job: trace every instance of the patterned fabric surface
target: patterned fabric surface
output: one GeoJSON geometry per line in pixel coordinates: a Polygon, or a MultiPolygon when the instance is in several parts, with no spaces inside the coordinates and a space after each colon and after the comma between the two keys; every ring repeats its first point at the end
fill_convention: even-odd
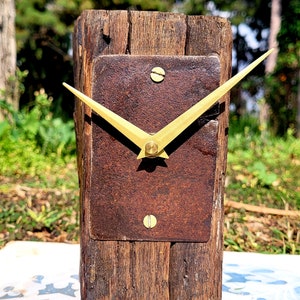
{"type": "MultiPolygon", "coordinates": [[[[79,266],[79,245],[56,243],[24,242],[12,242],[0,251],[0,299],[9,299],[54,300],[80,299],[78,270],[79,266]]],[[[272,255],[248,253],[225,252],[223,270],[223,300],[289,300],[300,300],[300,256],[278,255],[272,255]]]]}
{"type": "Polygon", "coordinates": [[[272,255],[252,253],[247,253],[225,252],[223,262],[223,277],[222,300],[299,300],[300,300],[300,255],[272,255]]]}

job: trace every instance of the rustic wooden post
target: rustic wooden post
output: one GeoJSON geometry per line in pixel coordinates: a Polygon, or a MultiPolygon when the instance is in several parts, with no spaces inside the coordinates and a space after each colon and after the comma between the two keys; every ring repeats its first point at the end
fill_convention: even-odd
{"type": "MultiPolygon", "coordinates": [[[[207,113],[191,126],[188,131],[168,147],[171,157],[167,160],[161,158],[136,160],[137,149],[129,142],[80,101],[76,101],[75,116],[78,149],[78,161],[81,207],[81,251],[80,278],[82,299],[221,299],[222,284],[223,208],[223,191],[226,162],[229,97],[228,93],[207,113]],[[157,218],[157,226],[152,230],[144,227],[142,216],[152,213],[152,208],[157,218]],[[186,219],[185,204],[188,208],[187,214],[191,213],[190,219],[186,219]]],[[[146,131],[157,131],[230,77],[231,69],[231,28],[227,21],[219,17],[188,16],[181,14],[152,12],[92,10],[84,12],[76,22],[74,37],[75,85],[82,92],[146,131]],[[166,71],[164,83],[156,84],[142,76],[151,64],[163,64],[166,71]],[[129,76],[136,76],[134,83],[128,81],[129,76]],[[197,78],[194,68],[203,72],[197,78]],[[174,82],[168,83],[171,76],[174,82]]]]}

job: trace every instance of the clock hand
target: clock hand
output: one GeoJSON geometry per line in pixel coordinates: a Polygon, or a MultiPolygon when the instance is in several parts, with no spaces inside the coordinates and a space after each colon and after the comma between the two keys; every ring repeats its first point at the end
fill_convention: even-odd
{"type": "MultiPolygon", "coordinates": [[[[172,141],[206,111],[250,72],[270,54],[274,50],[271,49],[244,69],[215,90],[207,96],[194,105],[189,109],[174,120],[148,139],[141,149],[141,150],[137,158],[139,159],[145,157],[147,154],[147,147],[151,144],[153,149],[156,149],[157,153],[159,153],[172,141]]],[[[152,155],[156,155],[153,152],[152,155]]]]}
{"type": "MultiPolygon", "coordinates": [[[[144,131],[110,110],[106,108],[92,99],[82,93],[69,85],[65,83],[62,84],[77,97],[86,104],[99,115],[130,140],[140,148],[144,147],[146,141],[150,139],[151,135],[144,131]]],[[[146,155],[143,157],[150,156],[153,151],[156,153],[155,157],[159,156],[163,158],[169,158],[165,151],[161,151],[157,152],[154,145],[154,149],[151,143],[148,143],[147,150],[148,155],[146,155]]]]}

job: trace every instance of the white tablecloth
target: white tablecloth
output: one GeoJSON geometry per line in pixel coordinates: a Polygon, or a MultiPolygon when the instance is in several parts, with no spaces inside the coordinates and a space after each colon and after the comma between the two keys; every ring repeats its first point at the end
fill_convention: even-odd
{"type": "MultiPolygon", "coordinates": [[[[0,299],[20,299],[41,300],[80,299],[78,270],[79,266],[79,245],[56,243],[26,242],[10,242],[0,252],[0,299]]],[[[284,255],[272,255],[249,253],[225,252],[223,267],[223,300],[277,300],[300,300],[300,256],[284,255]]]]}

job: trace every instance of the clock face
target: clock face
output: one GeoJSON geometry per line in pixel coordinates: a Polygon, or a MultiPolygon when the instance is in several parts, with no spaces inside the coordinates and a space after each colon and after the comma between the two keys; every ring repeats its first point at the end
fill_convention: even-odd
{"type": "MultiPolygon", "coordinates": [[[[218,124],[217,116],[223,109],[217,103],[164,148],[170,159],[160,157],[136,159],[140,149],[97,114],[93,113],[91,118],[92,136],[90,207],[90,216],[89,225],[92,238],[101,240],[185,241],[205,242],[209,239],[214,188],[217,152],[218,124]]],[[[220,82],[220,63],[217,56],[146,56],[112,55],[110,56],[100,56],[93,61],[92,80],[92,98],[149,134],[156,133],[196,103],[218,87],[220,82]],[[161,68],[164,72],[158,81],[151,76],[156,67],[161,68]]]]}

